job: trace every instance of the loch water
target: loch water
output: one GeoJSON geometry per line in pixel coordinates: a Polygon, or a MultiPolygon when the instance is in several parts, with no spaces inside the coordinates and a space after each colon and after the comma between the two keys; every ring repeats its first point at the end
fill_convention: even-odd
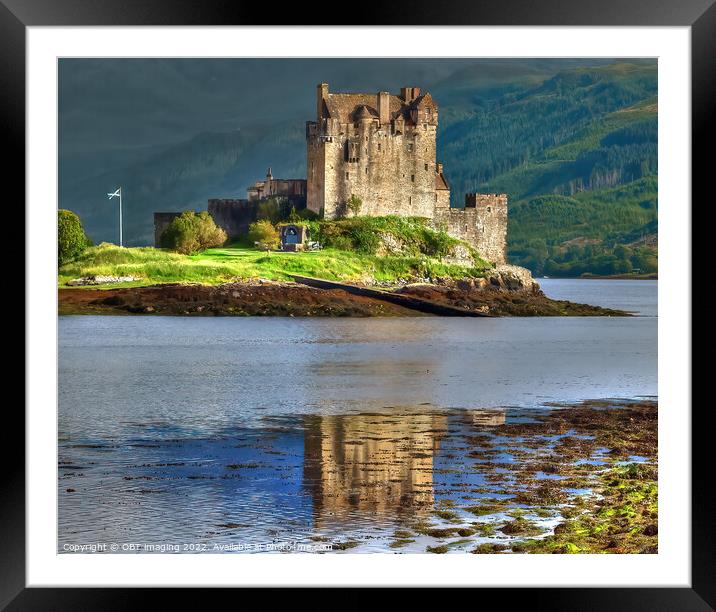
{"type": "MultiPolygon", "coordinates": [[[[458,474],[452,467],[465,464],[465,441],[501,423],[528,420],[533,411],[589,399],[655,397],[657,393],[657,281],[538,279],[548,296],[634,311],[635,317],[535,318],[267,318],[124,316],[66,316],[59,319],[59,414],[58,552],[69,552],[88,542],[119,542],[119,552],[225,552],[281,550],[317,550],[331,542],[334,551],[359,552],[388,551],[392,535],[407,521],[415,521],[455,494],[454,484],[485,488],[485,475],[473,467],[458,474]],[[141,550],[121,548],[127,542],[151,544],[141,550]]],[[[418,538],[399,550],[425,552],[425,543],[418,538]]]]}

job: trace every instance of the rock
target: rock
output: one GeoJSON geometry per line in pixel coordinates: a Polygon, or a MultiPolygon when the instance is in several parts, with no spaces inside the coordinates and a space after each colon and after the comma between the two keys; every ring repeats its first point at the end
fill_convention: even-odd
{"type": "Polygon", "coordinates": [[[89,276],[71,280],[66,283],[67,286],[80,286],[95,285],[111,283],[131,282],[133,281],[140,280],[140,277],[130,276],[110,276],[97,275],[93,276],[89,276]]]}
{"type": "Polygon", "coordinates": [[[654,536],[658,534],[658,526],[655,524],[650,524],[645,527],[643,531],[644,535],[649,536],[654,536]]]}
{"type": "Polygon", "coordinates": [[[404,243],[391,233],[380,233],[379,236],[381,243],[376,253],[381,256],[403,254],[404,248],[404,243]]]}
{"type": "Polygon", "coordinates": [[[539,285],[533,280],[531,273],[528,269],[518,266],[503,264],[497,266],[488,276],[487,281],[490,285],[501,290],[514,291],[532,291],[539,289],[539,285]]]}
{"type": "Polygon", "coordinates": [[[459,279],[456,283],[457,288],[462,291],[469,291],[475,288],[474,282],[470,279],[459,279]]]}
{"type": "Polygon", "coordinates": [[[448,256],[441,259],[444,263],[461,265],[466,266],[474,266],[474,260],[471,252],[467,246],[462,244],[455,244],[452,248],[448,256]]]}

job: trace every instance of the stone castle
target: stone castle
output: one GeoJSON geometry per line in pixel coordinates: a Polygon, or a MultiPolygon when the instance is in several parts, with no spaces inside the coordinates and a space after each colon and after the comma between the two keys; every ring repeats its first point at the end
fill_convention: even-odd
{"type": "Polygon", "coordinates": [[[507,199],[506,194],[466,194],[464,208],[451,208],[449,186],[436,156],[436,139],[438,120],[438,106],[430,94],[415,87],[403,87],[398,95],[382,92],[374,93],[331,93],[327,83],[317,85],[316,120],[306,123],[307,153],[307,207],[330,220],[346,215],[346,204],[353,195],[362,200],[360,214],[373,216],[390,215],[428,217],[453,236],[472,244],[482,256],[496,263],[504,263],[506,255],[507,199]]]}
{"type": "MultiPolygon", "coordinates": [[[[430,94],[415,87],[403,87],[398,95],[387,93],[331,93],[327,83],[317,85],[316,120],[306,122],[307,156],[307,179],[274,179],[270,168],[265,180],[257,182],[248,189],[247,199],[209,199],[208,212],[230,237],[246,233],[249,224],[255,220],[259,204],[269,198],[278,198],[297,209],[305,207],[327,219],[336,219],[348,214],[348,203],[354,196],[361,199],[360,215],[378,216],[389,215],[425,217],[432,220],[435,226],[472,245],[482,257],[498,264],[506,260],[507,198],[505,194],[466,194],[463,208],[451,208],[449,186],[436,155],[436,138],[438,122],[438,106],[430,94]]],[[[155,213],[155,238],[158,245],[161,234],[176,213],[155,213]]]]}

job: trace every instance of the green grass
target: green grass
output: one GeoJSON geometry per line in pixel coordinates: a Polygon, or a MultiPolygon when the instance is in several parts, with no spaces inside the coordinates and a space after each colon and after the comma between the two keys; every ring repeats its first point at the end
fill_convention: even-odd
{"type": "MultiPolygon", "coordinates": [[[[188,256],[150,247],[124,248],[104,243],[98,246],[88,248],[79,258],[59,268],[58,283],[62,288],[68,280],[91,275],[134,276],[141,279],[121,286],[139,286],[166,283],[199,283],[212,285],[254,278],[278,280],[292,280],[291,273],[333,280],[367,281],[373,279],[380,281],[391,281],[399,278],[424,277],[444,277],[459,278],[483,276],[489,265],[484,262],[472,267],[442,263],[439,259],[424,256],[380,256],[330,249],[315,252],[295,253],[267,252],[238,246],[210,249],[196,255],[188,256]]],[[[107,284],[100,287],[112,287],[118,284],[107,284]]]]}
{"type": "Polygon", "coordinates": [[[373,255],[380,254],[385,248],[385,238],[390,237],[400,253],[389,254],[416,257],[424,256],[437,258],[448,257],[455,247],[462,245],[467,247],[476,263],[481,264],[478,254],[468,245],[449,235],[444,231],[433,227],[430,219],[418,217],[402,217],[390,215],[377,217],[363,216],[316,223],[320,242],[327,247],[373,255]]]}

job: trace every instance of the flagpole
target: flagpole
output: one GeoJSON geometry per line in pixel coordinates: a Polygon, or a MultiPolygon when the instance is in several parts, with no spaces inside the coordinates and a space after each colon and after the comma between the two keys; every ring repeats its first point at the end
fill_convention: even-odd
{"type": "Polygon", "coordinates": [[[121,186],[113,193],[107,193],[107,195],[110,200],[115,197],[119,197],[119,246],[123,248],[123,240],[122,203],[122,199],[121,186]]]}
{"type": "Polygon", "coordinates": [[[122,196],[121,185],[119,188],[119,246],[121,247],[123,246],[122,223],[122,196]]]}

